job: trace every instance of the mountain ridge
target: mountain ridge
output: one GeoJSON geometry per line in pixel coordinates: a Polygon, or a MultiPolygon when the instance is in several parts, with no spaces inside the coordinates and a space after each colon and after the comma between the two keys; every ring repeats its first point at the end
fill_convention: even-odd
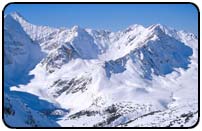
{"type": "Polygon", "coordinates": [[[7,123],[20,126],[52,126],[68,126],[137,126],[151,126],[152,121],[144,119],[151,117],[157,122],[153,126],[185,126],[194,125],[197,120],[197,109],[196,105],[198,96],[196,95],[197,91],[198,72],[198,39],[194,34],[176,30],[160,24],[155,24],[146,28],[141,25],[134,24],[123,30],[116,32],[112,32],[105,30],[84,29],[76,25],[70,29],[64,28],[63,29],[44,26],[37,26],[29,23],[21,16],[16,13],[4,17],[5,23],[4,32],[5,30],[4,49],[5,52],[4,57],[5,74],[9,74],[8,70],[12,68],[11,74],[24,66],[26,70],[21,72],[21,80],[18,78],[11,79],[7,76],[4,90],[7,100],[3,107],[10,113],[3,115],[7,123]],[[13,51],[13,47],[20,46],[16,53],[27,50],[21,54],[28,57],[21,57],[20,53],[14,56],[13,51]],[[19,110],[16,105],[20,103],[22,105],[27,105],[26,111],[19,110]],[[12,118],[17,119],[22,115],[24,116],[21,123],[13,123],[12,118]],[[12,64],[12,61],[18,61],[26,60],[22,65],[12,64]],[[39,101],[39,109],[33,106],[37,103],[31,99],[39,101]],[[170,118],[163,119],[164,114],[170,115],[170,118]],[[32,121],[27,123],[27,118],[33,118],[32,121]],[[38,114],[43,114],[43,117],[37,118],[38,114]],[[32,67],[25,67],[31,63],[32,67]],[[17,97],[17,102],[12,99],[17,97]],[[161,120],[155,120],[158,116],[161,120]],[[22,33],[15,33],[20,30],[22,33]],[[45,123],[41,122],[47,120],[49,120],[45,123]],[[32,52],[35,47],[37,49],[32,52]]]}

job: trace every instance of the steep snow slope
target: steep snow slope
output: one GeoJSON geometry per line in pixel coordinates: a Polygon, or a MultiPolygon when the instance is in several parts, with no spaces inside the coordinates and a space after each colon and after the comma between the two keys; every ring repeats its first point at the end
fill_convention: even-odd
{"type": "MultiPolygon", "coordinates": [[[[42,26],[38,26],[28,23],[20,14],[15,13],[9,16],[21,27],[17,31],[22,30],[23,34],[27,33],[27,35],[19,37],[26,38],[31,38],[30,42],[40,45],[38,51],[44,52],[43,59],[39,62],[31,62],[34,67],[33,69],[29,68],[28,72],[22,71],[25,75],[20,77],[25,80],[30,76],[34,76],[25,83],[20,82],[12,85],[9,77],[7,80],[7,86],[10,90],[9,94],[16,94],[25,93],[20,99],[21,102],[27,104],[30,110],[41,113],[51,121],[43,126],[54,121],[61,126],[191,126],[196,123],[198,114],[198,95],[198,39],[194,34],[176,30],[159,24],[153,25],[146,28],[140,25],[133,25],[122,31],[117,32],[113,32],[102,30],[82,29],[81,27],[75,26],[70,29],[58,29],[42,26]],[[26,98],[29,96],[35,100],[46,104],[40,104],[39,108],[35,108],[35,102],[26,98]],[[37,97],[31,97],[32,95],[37,97]]],[[[6,57],[4,63],[11,63],[14,57],[12,53],[5,53],[10,48],[6,47],[4,57],[6,57]]],[[[30,52],[30,56],[21,58],[26,61],[21,65],[26,67],[29,59],[36,56],[30,52]]],[[[6,37],[14,37],[16,32],[13,34],[5,33],[6,37]]],[[[15,42],[11,41],[10,43],[6,42],[10,46],[15,42]]],[[[8,119],[8,123],[12,123],[11,119],[8,119]]],[[[14,24],[8,25],[9,29],[14,24]]],[[[44,121],[47,118],[39,118],[44,121]]],[[[10,64],[16,67],[19,65],[10,64]]],[[[18,49],[16,53],[21,53],[18,49]]],[[[40,126],[44,125],[40,121],[40,126]]],[[[27,42],[22,41],[23,45],[27,42]]],[[[12,40],[10,38],[4,40],[12,40]]],[[[13,39],[18,41],[18,38],[13,39]]]]}
{"type": "MultiPolygon", "coordinates": [[[[5,93],[4,102],[4,120],[6,123],[7,124],[12,127],[53,127],[51,126],[57,127],[59,126],[56,122],[47,117],[47,115],[40,112],[36,110],[31,108],[24,102],[23,102],[21,98],[17,97],[15,96],[17,95],[12,96],[8,95],[5,93]]],[[[34,100],[30,98],[30,100],[31,100],[33,101],[34,100]]],[[[36,105],[34,106],[38,106],[40,105],[36,105]]],[[[23,95],[23,94],[24,93],[20,94],[23,95]]]]}
{"type": "Polygon", "coordinates": [[[174,68],[178,68],[180,67],[186,69],[188,68],[188,64],[190,63],[190,59],[189,56],[191,56],[193,52],[191,48],[187,46],[183,43],[167,35],[162,31],[158,25],[153,27],[149,27],[150,34],[149,37],[150,39],[145,42],[144,45],[142,45],[137,48],[130,48],[132,49],[129,54],[114,61],[110,61],[106,63],[107,68],[106,69],[107,72],[110,76],[110,70],[114,73],[118,73],[122,72],[127,69],[124,68],[124,67],[128,59],[131,59],[135,65],[139,72],[141,69],[141,73],[143,73],[142,77],[147,79],[151,79],[151,74],[153,73],[157,75],[165,75],[172,72],[174,68]]]}
{"type": "MultiPolygon", "coordinates": [[[[50,46],[46,46],[46,41],[50,39],[51,39],[52,34],[53,35],[57,35],[60,31],[61,33],[60,29],[48,27],[49,26],[37,26],[30,23],[22,17],[19,13],[15,12],[10,14],[12,17],[14,19],[21,25],[24,30],[30,37],[33,41],[39,41],[43,50],[43,48],[47,49],[46,48],[51,48],[51,47],[55,45],[54,44],[50,47],[50,46]]],[[[62,33],[66,34],[65,33],[65,32],[62,33]]],[[[57,44],[56,42],[55,44],[57,44]]]]}
{"type": "Polygon", "coordinates": [[[48,55],[42,62],[42,63],[46,68],[47,71],[52,72],[56,69],[60,69],[62,65],[66,64],[67,63],[72,59],[78,58],[87,59],[96,59],[100,53],[100,51],[94,42],[92,37],[83,29],[77,26],[74,26],[70,31],[71,37],[73,38],[69,39],[66,43],[60,45],[54,50],[50,53],[48,55]]]}
{"type": "Polygon", "coordinates": [[[15,21],[11,15],[7,15],[4,19],[5,23],[4,28],[4,55],[5,53],[4,58],[5,62],[4,63],[5,67],[4,71],[6,83],[8,79],[9,81],[9,82],[13,80],[14,81],[19,81],[19,77],[20,79],[24,73],[24,72],[28,72],[31,69],[38,63],[39,63],[43,56],[43,53],[41,53],[40,48],[40,46],[36,43],[32,41],[29,37],[24,31],[21,26],[17,21],[15,21]],[[15,71],[15,75],[14,73],[15,71]]]}
{"type": "MultiPolygon", "coordinates": [[[[33,42],[29,37],[23,30],[21,26],[10,14],[4,17],[5,24],[4,27],[4,96],[5,94],[4,101],[4,119],[7,124],[12,127],[20,126],[20,127],[24,126],[28,127],[37,126],[59,126],[55,121],[51,121],[47,116],[42,114],[34,109],[32,108],[37,105],[29,104],[29,105],[25,102],[23,102],[24,98],[22,97],[27,93],[22,93],[20,94],[16,92],[10,92],[10,87],[15,85],[16,86],[27,83],[35,76],[29,75],[29,71],[33,69],[37,63],[39,63],[43,56],[43,54],[40,49],[38,43],[33,42]]],[[[32,100],[32,101],[36,100],[39,102],[41,101],[33,98],[33,97],[28,101],[32,100]]],[[[32,95],[27,95],[28,98],[32,95]]]]}

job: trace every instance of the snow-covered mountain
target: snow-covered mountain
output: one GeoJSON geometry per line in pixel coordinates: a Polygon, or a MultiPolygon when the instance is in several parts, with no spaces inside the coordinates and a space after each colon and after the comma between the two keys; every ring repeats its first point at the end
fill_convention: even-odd
{"type": "MultiPolygon", "coordinates": [[[[33,69],[42,59],[44,55],[41,51],[39,44],[33,41],[26,33],[23,29],[19,22],[14,19],[11,15],[4,16],[4,116],[5,120],[8,125],[13,127],[32,126],[58,126],[58,124],[49,119],[47,116],[33,109],[24,102],[23,96],[25,97],[27,96],[30,102],[39,99],[36,97],[30,97],[33,95],[26,95],[26,93],[19,94],[16,92],[10,92],[10,87],[14,85],[24,84],[28,82],[33,77],[30,75],[28,75],[29,71],[33,69]]],[[[33,105],[33,107],[35,106],[37,105],[33,105]]]]}
{"type": "Polygon", "coordinates": [[[66,127],[73,126],[79,127],[84,126],[90,127],[94,126],[115,127],[130,126],[134,127],[169,126],[179,127],[180,126],[190,127],[196,124],[198,120],[198,38],[194,34],[183,31],[178,31],[163,25],[157,24],[146,27],[139,25],[133,25],[122,31],[114,32],[103,30],[84,29],[76,25],[70,29],[64,28],[54,28],[46,26],[38,26],[30,23],[17,13],[12,13],[4,17],[4,85],[4,117],[7,124],[13,126],[62,126],[66,127]],[[22,119],[16,123],[14,119],[22,119]]]}

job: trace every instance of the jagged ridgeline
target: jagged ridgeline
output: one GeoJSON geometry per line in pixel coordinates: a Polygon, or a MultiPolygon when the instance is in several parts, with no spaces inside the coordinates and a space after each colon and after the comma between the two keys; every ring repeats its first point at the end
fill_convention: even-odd
{"type": "Polygon", "coordinates": [[[46,26],[40,26],[32,24],[25,19],[18,13],[12,13],[4,16],[4,119],[7,124],[14,127],[82,127],[153,127],[189,127],[194,125],[198,119],[198,39],[195,34],[184,31],[179,31],[161,24],[157,24],[146,27],[139,25],[132,25],[125,29],[117,32],[102,30],[87,29],[77,26],[70,28],[54,28],[46,26]]]}

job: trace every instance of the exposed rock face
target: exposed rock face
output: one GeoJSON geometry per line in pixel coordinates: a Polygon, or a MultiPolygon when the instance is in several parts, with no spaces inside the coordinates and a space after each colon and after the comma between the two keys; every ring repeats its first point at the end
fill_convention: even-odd
{"type": "Polygon", "coordinates": [[[68,126],[77,127],[123,127],[127,126],[132,127],[190,127],[197,123],[198,117],[198,39],[194,34],[175,30],[159,24],[153,25],[146,28],[140,25],[133,25],[124,30],[117,32],[113,32],[105,30],[100,30],[84,29],[76,25],[70,29],[62,28],[53,28],[46,26],[37,26],[30,23],[17,13],[13,13],[4,17],[5,21],[4,34],[4,94],[6,94],[4,100],[4,118],[7,124],[11,126],[27,127],[55,127],[59,126],[70,127],[68,126]]]}

